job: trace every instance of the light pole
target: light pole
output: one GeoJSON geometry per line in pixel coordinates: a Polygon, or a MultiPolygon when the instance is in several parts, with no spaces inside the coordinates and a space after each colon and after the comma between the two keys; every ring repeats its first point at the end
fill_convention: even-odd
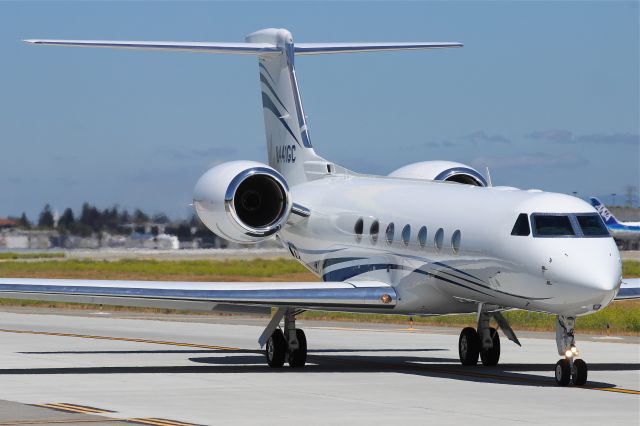
{"type": "Polygon", "coordinates": [[[617,194],[615,193],[610,194],[612,195],[612,206],[615,206],[615,198],[617,194]]]}

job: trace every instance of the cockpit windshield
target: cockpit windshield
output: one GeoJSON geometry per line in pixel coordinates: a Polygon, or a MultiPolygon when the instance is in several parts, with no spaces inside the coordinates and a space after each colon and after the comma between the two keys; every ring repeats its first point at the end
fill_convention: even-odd
{"type": "Polygon", "coordinates": [[[568,215],[540,214],[532,214],[532,223],[535,237],[551,237],[574,236],[576,235],[568,215]]]}
{"type": "MultiPolygon", "coordinates": [[[[531,221],[531,227],[534,237],[576,237],[580,238],[609,237],[610,235],[605,225],[600,217],[597,213],[569,213],[565,214],[559,213],[534,213],[530,215],[531,221]]],[[[523,233],[522,234],[514,233],[516,228],[524,228],[522,213],[518,218],[512,235],[528,235],[523,233]]]]}
{"type": "Polygon", "coordinates": [[[598,213],[533,213],[531,216],[531,227],[529,227],[529,217],[524,213],[520,213],[517,218],[510,235],[526,236],[530,235],[532,229],[534,237],[542,238],[565,237],[587,238],[604,237],[610,237],[609,231],[598,213]]]}
{"type": "Polygon", "coordinates": [[[585,237],[600,236],[608,236],[610,235],[608,231],[599,214],[595,213],[590,214],[576,215],[577,221],[581,229],[582,233],[585,237]]]}

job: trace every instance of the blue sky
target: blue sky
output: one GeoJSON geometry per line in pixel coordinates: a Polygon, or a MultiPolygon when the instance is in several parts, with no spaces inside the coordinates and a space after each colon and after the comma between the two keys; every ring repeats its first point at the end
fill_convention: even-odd
{"type": "Polygon", "coordinates": [[[253,57],[30,46],[18,42],[24,38],[56,38],[209,41],[242,41],[246,33],[266,27],[287,27],[298,41],[461,41],[465,48],[439,51],[300,57],[296,65],[312,141],[318,154],[360,172],[385,174],[413,161],[446,159],[467,163],[483,171],[488,164],[495,184],[604,197],[605,202],[640,181],[639,34],[638,2],[455,2],[325,2],[319,3],[231,2],[133,2],[0,2],[0,51],[3,57],[0,75],[0,216],[17,215],[24,211],[33,219],[46,202],[59,209],[70,206],[77,210],[85,199],[103,208],[112,204],[187,217],[194,182],[213,164],[234,159],[267,160],[256,61],[253,57]]]}

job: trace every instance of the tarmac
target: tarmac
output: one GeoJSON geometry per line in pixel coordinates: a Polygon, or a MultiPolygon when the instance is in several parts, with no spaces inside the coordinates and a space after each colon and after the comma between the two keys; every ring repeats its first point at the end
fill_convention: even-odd
{"type": "Polygon", "coordinates": [[[460,367],[456,348],[460,329],[310,321],[298,321],[298,326],[305,330],[309,344],[309,364],[303,369],[269,369],[256,341],[267,319],[230,316],[170,315],[121,312],[3,308],[0,312],[0,425],[90,424],[95,425],[142,424],[165,425],[270,424],[448,424],[499,425],[503,424],[578,425],[638,425],[640,421],[640,338],[619,336],[577,336],[579,350],[589,366],[589,381],[585,387],[556,387],[552,370],[558,358],[552,333],[519,333],[522,348],[503,337],[501,363],[496,367],[460,367]]]}

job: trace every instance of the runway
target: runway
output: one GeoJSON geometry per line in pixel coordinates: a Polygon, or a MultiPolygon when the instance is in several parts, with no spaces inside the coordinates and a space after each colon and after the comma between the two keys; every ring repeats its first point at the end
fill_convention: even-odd
{"type": "Polygon", "coordinates": [[[585,388],[556,388],[553,378],[553,367],[558,358],[551,333],[521,333],[522,349],[503,338],[501,364],[495,368],[459,366],[457,357],[458,330],[421,327],[416,330],[397,325],[347,324],[298,321],[298,326],[305,329],[310,347],[309,365],[303,370],[269,370],[256,342],[266,320],[224,317],[64,311],[43,314],[41,310],[0,311],[0,425],[53,424],[153,424],[157,425],[266,424],[385,424],[412,423],[493,425],[500,424],[588,425],[595,424],[637,425],[640,419],[640,348],[637,337],[578,336],[578,346],[589,365],[589,382],[585,388]]]}

